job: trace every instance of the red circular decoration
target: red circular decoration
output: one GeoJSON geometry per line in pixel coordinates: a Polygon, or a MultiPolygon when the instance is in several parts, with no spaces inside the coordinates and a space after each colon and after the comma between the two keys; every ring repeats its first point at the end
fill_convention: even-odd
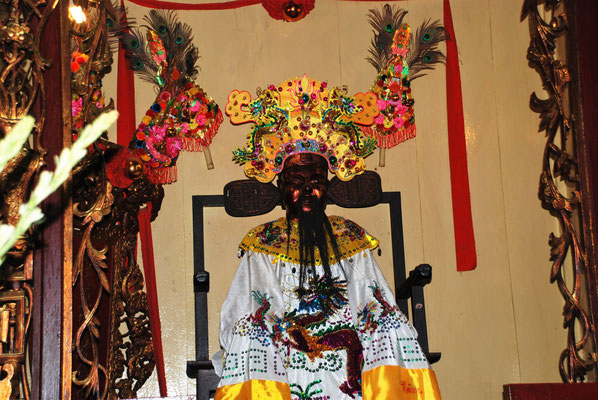
{"type": "Polygon", "coordinates": [[[140,159],[135,156],[132,151],[127,148],[120,148],[106,161],[106,170],[109,182],[115,187],[124,189],[131,185],[134,180],[140,178],[143,173],[143,164],[140,159]]]}
{"type": "Polygon", "coordinates": [[[315,0],[263,0],[262,4],[272,18],[289,22],[295,22],[305,17],[314,7],[315,0]]]}

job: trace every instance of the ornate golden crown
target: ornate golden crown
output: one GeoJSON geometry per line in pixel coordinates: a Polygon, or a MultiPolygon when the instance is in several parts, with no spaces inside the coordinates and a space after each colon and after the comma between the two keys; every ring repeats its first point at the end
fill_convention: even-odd
{"type": "Polygon", "coordinates": [[[342,181],[347,181],[366,170],[363,158],[371,154],[376,147],[376,139],[365,137],[357,125],[367,126],[372,124],[379,113],[376,94],[370,92],[357,94],[353,97],[347,96],[338,87],[329,90],[326,83],[304,77],[287,80],[276,86],[271,84],[252,101],[249,92],[235,90],[230,93],[225,111],[233,124],[254,123],[254,127],[249,134],[247,148],[233,151],[233,160],[240,164],[244,164],[245,174],[265,183],[272,181],[276,174],[280,173],[287,158],[294,154],[305,152],[318,154],[326,158],[330,168],[342,181]]]}

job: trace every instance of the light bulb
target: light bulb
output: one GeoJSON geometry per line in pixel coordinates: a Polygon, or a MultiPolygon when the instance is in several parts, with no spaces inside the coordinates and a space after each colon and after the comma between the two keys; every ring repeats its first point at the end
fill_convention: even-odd
{"type": "Polygon", "coordinates": [[[69,14],[72,19],[78,24],[80,24],[86,21],[86,16],[81,6],[75,6],[71,0],[69,6],[69,14]]]}

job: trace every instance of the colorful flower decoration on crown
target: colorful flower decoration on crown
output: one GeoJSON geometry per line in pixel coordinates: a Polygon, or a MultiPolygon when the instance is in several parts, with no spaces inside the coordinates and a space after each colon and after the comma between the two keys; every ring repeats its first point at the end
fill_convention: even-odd
{"type": "Polygon", "coordinates": [[[223,119],[222,114],[214,100],[210,97],[194,82],[188,82],[179,94],[174,95],[167,89],[160,92],[155,101],[146,113],[138,127],[135,136],[135,142],[140,158],[150,166],[150,179],[156,183],[170,183],[176,180],[176,175],[172,174],[171,169],[175,164],[181,151],[202,151],[210,145],[223,119]]]}
{"type": "Polygon", "coordinates": [[[230,93],[225,111],[233,124],[254,123],[254,127],[249,134],[247,147],[233,151],[233,161],[244,165],[245,174],[249,177],[265,183],[272,181],[275,176],[282,171],[285,160],[291,155],[304,152],[319,154],[328,161],[329,168],[340,180],[347,181],[366,170],[364,158],[372,153],[376,147],[376,140],[363,135],[359,125],[366,126],[372,124],[379,113],[376,94],[370,92],[357,94],[353,97],[348,96],[338,88],[329,89],[326,83],[304,77],[287,80],[278,85],[271,85],[260,93],[253,102],[249,92],[235,90],[230,93]]]}
{"type": "Polygon", "coordinates": [[[372,127],[364,127],[364,134],[375,137],[380,148],[390,148],[408,139],[415,137],[416,131],[415,120],[413,108],[414,102],[411,92],[409,75],[409,68],[406,60],[409,49],[410,36],[410,27],[404,23],[394,33],[392,48],[392,57],[388,63],[388,67],[380,72],[371,89],[378,97],[378,106],[381,112],[376,118],[372,127]]]}
{"type": "Polygon", "coordinates": [[[384,149],[390,148],[416,136],[416,130],[414,112],[414,101],[411,90],[411,81],[423,76],[438,65],[445,62],[445,56],[438,48],[439,44],[446,40],[446,31],[438,20],[427,19],[417,27],[413,34],[408,24],[402,22],[408,12],[395,5],[385,4],[379,9],[370,9],[367,17],[374,33],[366,60],[376,68],[377,74],[371,90],[376,93],[379,99],[380,114],[372,126],[363,128],[364,134],[376,138],[381,151],[381,166],[383,166],[384,149]]]}
{"type": "Polygon", "coordinates": [[[148,178],[154,185],[176,182],[176,162],[181,151],[207,151],[223,119],[222,114],[216,102],[201,89],[194,79],[197,72],[196,63],[199,56],[197,49],[193,44],[191,27],[178,21],[176,14],[171,11],[151,10],[145,18],[147,31],[145,35],[135,29],[124,35],[122,39],[132,69],[145,80],[154,83],[158,90],[158,95],[146,113],[133,136],[130,146],[144,163],[148,178]]]}

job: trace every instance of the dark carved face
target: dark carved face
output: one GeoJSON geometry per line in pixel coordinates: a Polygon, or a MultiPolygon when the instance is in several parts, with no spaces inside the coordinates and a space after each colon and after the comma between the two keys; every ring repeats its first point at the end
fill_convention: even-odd
{"type": "Polygon", "coordinates": [[[279,176],[278,184],[283,204],[287,211],[287,215],[292,218],[298,217],[300,208],[307,213],[313,211],[315,202],[319,203],[321,210],[325,208],[326,204],[328,183],[328,166],[326,160],[322,157],[318,155],[309,153],[302,153],[291,156],[287,159],[283,170],[279,176]]]}

